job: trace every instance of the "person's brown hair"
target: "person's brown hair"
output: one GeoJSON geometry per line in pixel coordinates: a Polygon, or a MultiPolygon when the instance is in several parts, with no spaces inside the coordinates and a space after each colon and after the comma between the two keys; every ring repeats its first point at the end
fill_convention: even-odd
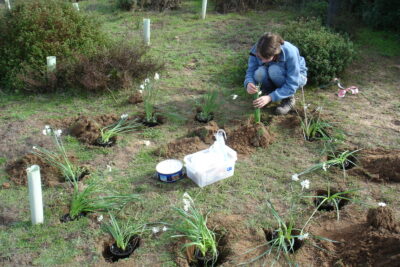
{"type": "Polygon", "coordinates": [[[271,57],[275,57],[281,53],[281,45],[285,44],[283,39],[280,35],[269,32],[267,32],[263,34],[263,36],[258,40],[257,45],[257,54],[261,56],[262,57],[267,59],[271,57]]]}

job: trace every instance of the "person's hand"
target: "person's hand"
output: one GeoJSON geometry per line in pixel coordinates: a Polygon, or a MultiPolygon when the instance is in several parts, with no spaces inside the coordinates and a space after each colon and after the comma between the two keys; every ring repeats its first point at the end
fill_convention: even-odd
{"type": "Polygon", "coordinates": [[[247,86],[247,92],[250,94],[254,94],[258,92],[258,90],[256,86],[252,83],[248,83],[247,86]]]}
{"type": "Polygon", "coordinates": [[[253,101],[253,106],[256,108],[261,108],[263,107],[272,101],[271,97],[268,95],[264,96],[262,96],[253,101]]]}

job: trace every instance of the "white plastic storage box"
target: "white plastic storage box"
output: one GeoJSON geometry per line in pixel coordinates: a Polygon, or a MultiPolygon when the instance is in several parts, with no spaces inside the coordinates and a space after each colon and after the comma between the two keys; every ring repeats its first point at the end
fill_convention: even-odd
{"type": "Polygon", "coordinates": [[[233,175],[234,171],[235,163],[237,159],[237,155],[236,151],[225,145],[225,155],[222,156],[213,152],[211,149],[207,149],[185,156],[184,160],[186,168],[187,176],[196,183],[200,188],[218,181],[229,177],[233,175]]]}

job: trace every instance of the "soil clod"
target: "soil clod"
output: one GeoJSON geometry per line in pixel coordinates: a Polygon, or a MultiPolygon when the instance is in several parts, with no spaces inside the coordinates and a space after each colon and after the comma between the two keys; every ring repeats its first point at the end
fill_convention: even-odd
{"type": "Polygon", "coordinates": [[[158,148],[155,153],[160,156],[168,158],[177,158],[194,153],[207,148],[208,146],[201,141],[199,137],[188,137],[186,138],[182,138],[171,142],[158,148]]]}
{"type": "Polygon", "coordinates": [[[196,136],[200,138],[204,143],[208,144],[212,144],[215,140],[214,135],[219,129],[219,127],[216,122],[212,121],[207,124],[207,125],[195,128],[195,129],[188,133],[188,137],[192,137],[196,136]]]}
{"type": "Polygon", "coordinates": [[[266,148],[272,143],[273,139],[272,135],[270,134],[268,130],[264,125],[260,123],[256,124],[248,122],[237,129],[231,132],[229,131],[227,134],[228,139],[227,140],[228,146],[240,153],[246,154],[250,154],[255,148],[259,147],[266,148]]]}
{"type": "Polygon", "coordinates": [[[132,104],[136,104],[144,102],[143,101],[143,97],[142,93],[138,92],[140,91],[135,91],[135,93],[131,95],[128,99],[128,102],[132,104]]]}
{"type": "Polygon", "coordinates": [[[368,210],[367,219],[368,224],[377,229],[386,229],[390,231],[394,231],[397,232],[398,230],[398,225],[395,221],[394,217],[393,212],[390,208],[386,207],[379,207],[377,208],[372,208],[368,210]]]}
{"type": "Polygon", "coordinates": [[[10,163],[6,168],[6,172],[9,174],[11,181],[18,185],[27,185],[27,178],[26,169],[33,165],[40,165],[41,179],[43,184],[47,186],[52,187],[64,182],[65,180],[62,175],[58,168],[49,164],[43,159],[36,155],[32,154],[27,154],[22,158],[10,163]]]}

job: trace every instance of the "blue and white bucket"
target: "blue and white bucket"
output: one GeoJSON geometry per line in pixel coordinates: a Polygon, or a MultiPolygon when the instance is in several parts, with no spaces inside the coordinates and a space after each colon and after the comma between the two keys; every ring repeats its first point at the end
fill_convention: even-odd
{"type": "Polygon", "coordinates": [[[171,183],[175,182],[183,178],[183,163],[179,160],[173,159],[169,159],[161,162],[157,164],[156,169],[158,179],[164,182],[171,183]]]}

